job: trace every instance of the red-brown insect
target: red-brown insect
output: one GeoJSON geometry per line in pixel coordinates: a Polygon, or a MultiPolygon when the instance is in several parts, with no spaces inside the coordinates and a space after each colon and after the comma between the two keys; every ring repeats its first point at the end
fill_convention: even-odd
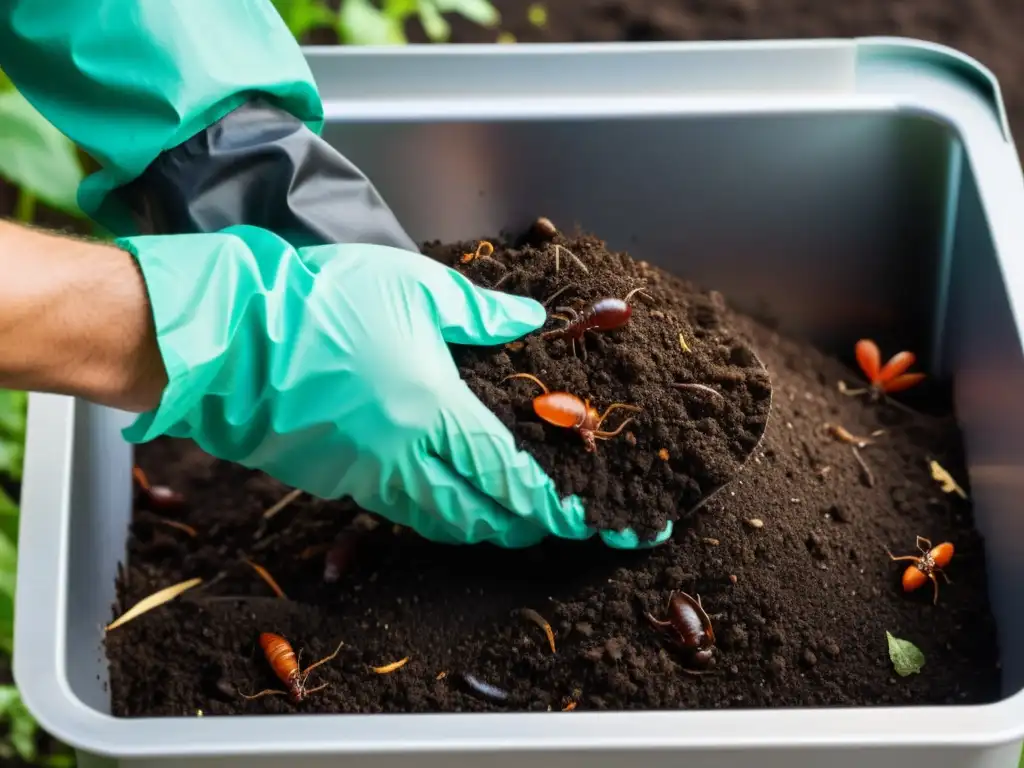
{"type": "Polygon", "coordinates": [[[869,381],[869,387],[855,390],[843,390],[849,395],[870,394],[872,400],[876,400],[885,395],[905,390],[921,382],[926,376],[922,373],[905,373],[916,361],[916,357],[912,352],[902,351],[890,358],[883,367],[879,348],[871,339],[860,339],[855,346],[855,353],[858,364],[869,381]]]}
{"type": "Polygon", "coordinates": [[[166,486],[151,484],[141,467],[133,466],[133,479],[147,504],[153,509],[169,509],[181,507],[186,503],[183,495],[166,486]]]}
{"type": "Polygon", "coordinates": [[[913,565],[907,567],[902,576],[902,585],[905,592],[912,592],[923,586],[928,580],[932,581],[934,588],[933,604],[937,604],[939,589],[936,573],[941,574],[947,583],[952,583],[942,569],[950,562],[954,554],[954,547],[952,543],[945,542],[933,547],[931,541],[917,535],[915,544],[922,553],[920,557],[911,555],[896,557],[886,550],[893,561],[913,561],[913,565]]]}
{"type": "Polygon", "coordinates": [[[642,287],[631,290],[623,299],[607,297],[592,302],[579,311],[569,307],[557,307],[556,312],[568,314],[569,317],[553,314],[552,317],[565,320],[566,326],[542,333],[542,338],[559,339],[570,339],[575,356],[575,342],[579,341],[584,360],[586,356],[584,336],[585,332],[589,330],[609,331],[622,327],[631,319],[632,307],[628,302],[636,294],[642,291],[642,287]]]}
{"type": "MultiPolygon", "coordinates": [[[[699,595],[695,599],[686,593],[673,591],[669,597],[667,609],[668,617],[666,621],[659,620],[649,613],[645,614],[652,627],[660,631],[669,630],[676,643],[689,653],[691,660],[700,667],[707,667],[713,658],[715,646],[715,637],[710,619],[702,607],[699,595]]],[[[702,674],[693,670],[685,670],[694,674],[702,674]]]]}
{"type": "Polygon", "coordinates": [[[301,701],[308,695],[326,688],[330,683],[325,683],[315,688],[306,689],[306,682],[311,671],[315,668],[335,658],[342,647],[342,642],[333,653],[308,667],[304,671],[300,671],[299,660],[290,643],[280,635],[272,633],[260,633],[259,643],[267,660],[275,674],[287,687],[287,691],[267,689],[253,695],[239,694],[248,699],[256,699],[266,695],[290,695],[295,704],[301,701]]]}
{"type": "Polygon", "coordinates": [[[589,399],[585,401],[567,392],[550,392],[545,384],[532,374],[521,373],[508,376],[503,381],[513,378],[526,378],[538,384],[545,393],[533,398],[533,407],[538,416],[554,426],[573,429],[579,433],[585,445],[587,452],[595,452],[597,439],[610,439],[620,434],[624,427],[632,421],[632,417],[628,418],[615,430],[611,432],[601,430],[600,427],[612,410],[619,408],[639,412],[640,407],[619,403],[611,404],[602,415],[590,405],[589,399]]]}

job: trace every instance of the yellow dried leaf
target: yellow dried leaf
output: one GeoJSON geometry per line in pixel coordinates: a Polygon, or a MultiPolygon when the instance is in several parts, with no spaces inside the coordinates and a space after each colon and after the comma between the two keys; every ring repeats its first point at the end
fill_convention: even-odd
{"type": "Polygon", "coordinates": [[[143,599],[106,627],[107,632],[136,618],[141,615],[174,599],[181,594],[202,582],[202,578],[197,577],[165,588],[143,599]]]}
{"type": "Polygon", "coordinates": [[[410,656],[389,664],[379,667],[372,667],[373,671],[378,674],[388,674],[397,670],[404,666],[410,660],[410,656]]]}
{"type": "Polygon", "coordinates": [[[940,485],[942,489],[945,493],[955,493],[963,499],[967,499],[967,494],[953,478],[948,471],[943,468],[937,461],[933,460],[929,462],[932,476],[940,485]]]}

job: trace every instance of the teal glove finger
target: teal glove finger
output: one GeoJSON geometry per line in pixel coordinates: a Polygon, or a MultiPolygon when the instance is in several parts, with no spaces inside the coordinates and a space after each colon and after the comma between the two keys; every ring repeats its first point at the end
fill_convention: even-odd
{"type": "MultiPolygon", "coordinates": [[[[531,520],[558,537],[570,539],[587,539],[595,533],[586,523],[584,505],[578,496],[560,497],[551,479],[528,453],[518,450],[513,437],[496,416],[460,381],[448,403],[441,429],[435,435],[433,449],[463,477],[484,494],[501,502],[512,514],[531,520]]],[[[426,283],[437,306],[444,338],[449,343],[486,345],[504,343],[542,326],[547,316],[543,306],[534,301],[477,287],[455,270],[433,270],[426,283]]],[[[629,529],[620,532],[602,531],[601,538],[607,545],[620,549],[650,547],[664,542],[672,533],[671,522],[655,541],[641,543],[635,532],[629,529]]]]}

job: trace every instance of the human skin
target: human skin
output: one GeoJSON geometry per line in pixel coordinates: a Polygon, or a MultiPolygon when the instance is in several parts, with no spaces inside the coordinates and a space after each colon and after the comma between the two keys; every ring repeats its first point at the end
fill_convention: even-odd
{"type": "Polygon", "coordinates": [[[0,388],[63,394],[138,413],[157,407],[168,379],[159,351],[149,300],[141,273],[131,253],[111,245],[53,233],[0,220],[0,388]]]}

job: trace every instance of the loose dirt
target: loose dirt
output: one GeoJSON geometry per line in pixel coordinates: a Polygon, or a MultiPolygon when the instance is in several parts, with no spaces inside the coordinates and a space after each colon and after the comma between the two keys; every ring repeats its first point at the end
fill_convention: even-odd
{"type": "MultiPolygon", "coordinates": [[[[591,270],[560,257],[559,276],[579,286],[566,299],[624,295],[642,278],[652,300],[637,298],[629,327],[588,337],[586,363],[565,342],[529,338],[522,349],[452,349],[470,386],[551,473],[559,488],[585,497],[595,523],[653,529],[664,519],[677,519],[673,539],[647,552],[612,551],[595,538],[585,542],[550,541],[529,550],[438,546],[362,514],[352,504],[301,497],[263,524],[262,513],[290,491],[265,475],[212,459],[187,442],[162,439],[138,448],[138,460],[153,482],[170,485],[187,496],[186,508],[158,513],[195,529],[195,538],[138,504],[116,614],[161,587],[199,575],[208,583],[108,634],[113,710],[119,716],[318,712],[385,712],[633,709],[954,704],[991,702],[999,696],[998,650],[986,589],[984,553],[967,500],[943,492],[929,471],[934,458],[969,492],[958,433],[943,382],[928,382],[902,399],[926,414],[839,394],[838,381],[858,384],[847,354],[837,360],[731,310],[723,298],[606,249],[593,235],[558,240],[591,270]],[[522,381],[497,382],[514,371],[527,371],[607,407],[612,401],[638,402],[645,410],[620,435],[587,454],[577,434],[543,424],[530,405],[538,390],[522,381]],[[687,658],[646,623],[644,611],[660,617],[674,588],[700,596],[718,637],[713,675],[687,675],[687,658]],[[279,687],[259,649],[256,637],[266,631],[284,634],[309,665],[345,641],[337,658],[313,671],[309,685],[331,684],[298,705],[279,695],[248,702],[238,694],[279,687]],[[662,498],[685,498],[756,439],[748,426],[766,401],[748,346],[766,367],[774,390],[766,435],[737,479],[691,516],[662,498]],[[907,595],[899,587],[903,566],[885,553],[914,554],[916,534],[957,547],[936,607],[930,585],[907,595]],[[921,674],[898,677],[888,657],[885,631],[915,643],[927,658],[921,674]],[[243,557],[266,567],[288,597],[277,599],[243,557]],[[553,628],[556,653],[539,626],[522,615],[523,608],[538,612],[553,628]],[[669,381],[701,382],[723,395],[671,390],[669,381]],[[857,450],[825,427],[838,425],[871,443],[857,450]],[[507,694],[497,700],[466,683],[465,673],[507,694]],[[409,663],[388,675],[370,669],[407,657],[409,663]],[[330,584],[323,580],[327,558],[341,576],[330,584]]],[[[500,288],[546,300],[556,281],[550,243],[493,240],[495,258],[458,266],[485,287],[510,274],[500,288]]],[[[424,247],[438,259],[455,264],[477,241],[424,247]]]]}

